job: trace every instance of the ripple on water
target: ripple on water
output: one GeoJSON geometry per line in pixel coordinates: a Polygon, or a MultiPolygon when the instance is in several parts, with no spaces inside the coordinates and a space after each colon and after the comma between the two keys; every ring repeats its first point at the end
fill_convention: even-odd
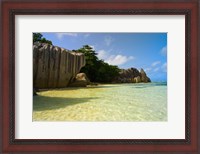
{"type": "Polygon", "coordinates": [[[39,92],[39,96],[34,97],[33,102],[33,121],[167,121],[167,88],[166,84],[161,84],[149,83],[147,84],[119,84],[101,85],[96,87],[82,88],[69,88],[39,92]]]}

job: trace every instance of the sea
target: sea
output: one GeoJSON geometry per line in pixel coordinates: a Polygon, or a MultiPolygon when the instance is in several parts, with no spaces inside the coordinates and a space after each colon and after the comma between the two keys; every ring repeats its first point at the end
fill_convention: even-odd
{"type": "Polygon", "coordinates": [[[55,89],[38,92],[38,96],[33,96],[33,121],[57,121],[92,122],[148,122],[163,121],[167,121],[167,82],[153,82],[151,83],[139,83],[117,84],[101,84],[97,86],[93,86],[76,88],[71,88],[55,89]]]}

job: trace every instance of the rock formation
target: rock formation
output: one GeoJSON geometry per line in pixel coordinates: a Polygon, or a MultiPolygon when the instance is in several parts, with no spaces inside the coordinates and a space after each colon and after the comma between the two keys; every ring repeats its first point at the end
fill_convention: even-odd
{"type": "Polygon", "coordinates": [[[133,83],[140,83],[141,81],[141,77],[139,76],[133,78],[133,83]]]}
{"type": "Polygon", "coordinates": [[[81,68],[85,65],[85,58],[84,54],[81,53],[71,52],[68,50],[55,46],[49,44],[36,42],[33,46],[33,87],[36,88],[59,88],[68,86],[68,85],[76,76],[79,72],[81,68]]]}
{"type": "Polygon", "coordinates": [[[141,68],[140,73],[141,81],[147,83],[147,82],[151,82],[150,78],[148,77],[147,76],[144,70],[142,69],[141,68]]]}
{"type": "Polygon", "coordinates": [[[121,69],[120,74],[119,72],[119,77],[117,77],[116,82],[121,83],[138,83],[143,82],[148,83],[146,82],[151,82],[150,78],[148,77],[143,69],[140,70],[140,72],[135,68],[130,68],[128,69],[121,69]]]}
{"type": "Polygon", "coordinates": [[[69,87],[85,87],[91,83],[89,79],[88,78],[85,73],[80,73],[76,75],[76,78],[72,81],[73,82],[69,84],[69,87]]]}

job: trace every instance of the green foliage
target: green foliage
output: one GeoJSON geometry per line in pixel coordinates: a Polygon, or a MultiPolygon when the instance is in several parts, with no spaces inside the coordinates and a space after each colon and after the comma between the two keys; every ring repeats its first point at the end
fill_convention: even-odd
{"type": "Polygon", "coordinates": [[[116,66],[110,65],[102,60],[99,60],[97,56],[97,53],[88,45],[84,45],[83,47],[77,50],[74,50],[72,51],[84,53],[86,60],[86,64],[81,70],[81,72],[84,72],[92,82],[109,82],[113,81],[113,80],[117,75],[118,77],[119,72],[119,68],[116,66]]]}
{"type": "Polygon", "coordinates": [[[40,42],[43,43],[47,43],[52,45],[52,41],[48,40],[45,39],[47,38],[42,38],[40,42]]]}
{"type": "Polygon", "coordinates": [[[41,33],[33,33],[33,43],[36,42],[47,43],[52,45],[52,41],[46,39],[46,37],[45,39],[41,33]]]}
{"type": "Polygon", "coordinates": [[[40,41],[42,37],[42,34],[38,33],[33,33],[33,43],[36,42],[40,41]]]}

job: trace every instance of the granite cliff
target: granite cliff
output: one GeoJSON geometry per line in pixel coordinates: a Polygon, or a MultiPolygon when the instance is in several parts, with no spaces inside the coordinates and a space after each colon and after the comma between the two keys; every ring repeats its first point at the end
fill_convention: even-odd
{"type": "Polygon", "coordinates": [[[142,68],[139,72],[136,68],[130,68],[128,69],[121,69],[121,72],[120,70],[119,75],[116,80],[117,83],[136,83],[145,82],[143,83],[151,82],[150,78],[146,75],[145,71],[142,68]]]}
{"type": "Polygon", "coordinates": [[[33,87],[36,88],[59,88],[68,86],[70,82],[74,80],[82,67],[85,65],[85,58],[84,54],[75,52],[72,52],[63,48],[62,48],[55,46],[49,44],[36,42],[33,46],[33,87]]]}

